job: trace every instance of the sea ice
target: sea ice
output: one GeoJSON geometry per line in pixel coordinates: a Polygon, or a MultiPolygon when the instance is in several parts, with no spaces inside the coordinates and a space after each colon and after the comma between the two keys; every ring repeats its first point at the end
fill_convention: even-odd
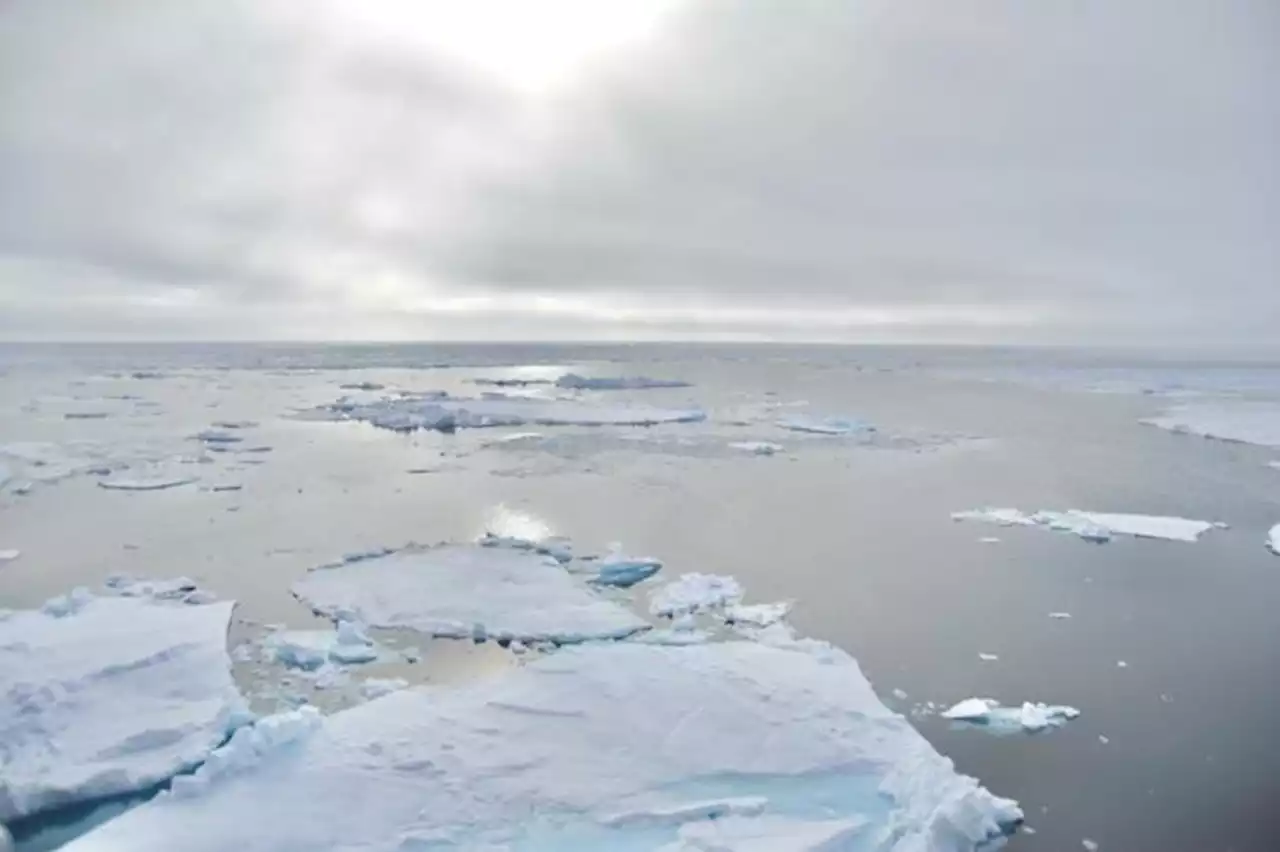
{"type": "Polygon", "coordinates": [[[1036,732],[1053,727],[1059,727],[1080,715],[1080,711],[1074,707],[1027,702],[1020,707],[1003,707],[994,699],[970,698],[955,705],[941,714],[944,718],[986,726],[996,730],[1019,729],[1030,732],[1036,732]]]}
{"type": "Polygon", "coordinates": [[[22,553],[16,549],[2,549],[0,552],[0,563],[10,562],[16,560],[22,553]]]}
{"type": "Polygon", "coordinates": [[[569,373],[558,378],[555,383],[557,387],[564,389],[585,390],[632,390],[691,387],[687,381],[675,380],[655,379],[641,376],[637,377],[585,377],[577,374],[569,373]]]}
{"type": "MultiPolygon", "coordinates": [[[[1014,802],[992,796],[973,779],[960,775],[904,719],[881,704],[852,658],[833,648],[828,656],[737,641],[676,648],[624,643],[581,645],[461,686],[408,688],[332,716],[289,722],[284,732],[302,731],[284,746],[247,748],[249,759],[213,759],[171,795],[163,795],[72,842],[64,852],[277,852],[284,849],[577,849],[762,850],[864,848],[885,852],[973,852],[1012,831],[1023,816],[1014,802]]],[[[254,737],[261,722],[231,742],[229,750],[254,737]]]]}
{"type": "Polygon", "coordinates": [[[741,599],[743,591],[737,580],[730,576],[699,573],[688,573],[657,590],[651,595],[650,610],[655,615],[670,617],[724,607],[730,604],[735,604],[741,599]]]}
{"type": "Polygon", "coordinates": [[[370,381],[364,381],[362,382],[340,384],[339,388],[343,390],[370,391],[370,392],[385,390],[385,385],[370,381]]]}
{"type": "Polygon", "coordinates": [[[646,407],[600,406],[571,401],[526,399],[506,397],[498,399],[467,399],[407,397],[360,404],[347,401],[320,407],[309,414],[320,419],[365,421],[376,427],[395,431],[408,432],[424,429],[451,432],[458,429],[509,426],[650,426],[667,423],[685,423],[705,420],[705,413],[695,409],[676,410],[646,407]]]}
{"type": "Polygon", "coordinates": [[[842,436],[861,433],[875,432],[875,427],[863,421],[832,417],[824,418],[815,418],[803,415],[792,415],[779,420],[778,424],[781,428],[793,431],[833,436],[842,436]]]}
{"type": "Polygon", "coordinates": [[[20,611],[0,620],[0,822],[79,802],[148,788],[200,763],[242,718],[242,701],[233,683],[225,645],[233,604],[229,602],[197,607],[174,607],[143,598],[93,597],[81,590],[48,611],[20,611]]]}
{"type": "Polygon", "coordinates": [[[782,601],[770,603],[747,605],[738,603],[726,606],[723,613],[724,620],[729,623],[760,627],[766,627],[785,618],[790,611],[793,605],[791,601],[782,601]]]}
{"type": "Polygon", "coordinates": [[[783,452],[785,448],[781,445],[776,443],[765,441],[744,441],[740,442],[733,442],[728,445],[732,448],[757,455],[772,455],[779,452],[783,452]]]}
{"type": "Polygon", "coordinates": [[[662,561],[652,557],[629,557],[614,549],[601,559],[594,562],[597,573],[590,581],[597,584],[624,588],[628,588],[658,573],[664,565],[662,561]]]}
{"type": "Polygon", "coordinates": [[[340,621],[336,630],[299,630],[281,631],[268,636],[264,643],[264,648],[274,660],[288,667],[311,671],[315,671],[331,662],[339,664],[358,664],[372,662],[378,659],[379,648],[354,622],[340,621]]]}
{"type": "Polygon", "coordinates": [[[192,483],[197,481],[198,477],[166,476],[154,476],[133,478],[121,477],[99,480],[98,485],[102,488],[110,490],[133,491],[150,491],[163,490],[192,483]]]}
{"type": "Polygon", "coordinates": [[[1201,437],[1280,448],[1280,404],[1272,402],[1246,401],[1206,401],[1188,404],[1167,410],[1161,415],[1140,422],[1176,433],[1196,435],[1201,437]]]}
{"type": "Polygon", "coordinates": [[[1276,555],[1280,555],[1280,523],[1270,529],[1268,535],[1267,546],[1269,550],[1276,555]]]}
{"type": "Polygon", "coordinates": [[[645,622],[623,608],[600,597],[562,569],[555,559],[528,551],[469,545],[445,545],[436,547],[398,551],[387,556],[314,569],[294,585],[293,592],[322,615],[356,620],[374,627],[415,629],[439,637],[569,643],[589,640],[621,638],[646,628],[645,622]]]}
{"type": "Polygon", "coordinates": [[[1053,612],[1049,613],[1049,618],[1063,620],[1072,618],[1071,613],[1065,612],[1053,612]]]}
{"type": "Polygon", "coordinates": [[[1040,526],[1057,531],[1068,532],[1087,540],[1101,543],[1108,541],[1115,535],[1127,535],[1135,537],[1194,542],[1203,534],[1218,525],[1212,522],[1175,517],[1081,511],[1072,509],[1064,512],[1043,510],[1030,515],[1013,508],[983,508],[952,513],[953,520],[960,521],[974,520],[1006,526],[1040,526]]]}

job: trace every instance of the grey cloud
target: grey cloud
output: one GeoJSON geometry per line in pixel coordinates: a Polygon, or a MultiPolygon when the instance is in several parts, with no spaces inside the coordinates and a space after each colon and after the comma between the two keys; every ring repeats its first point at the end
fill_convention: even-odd
{"type": "Polygon", "coordinates": [[[1202,4],[1066,2],[965,5],[944,2],[712,2],[700,4],[666,55],[632,74],[625,70],[588,108],[579,134],[558,156],[492,201],[491,218],[449,248],[455,275],[501,287],[558,290],[644,289],[656,293],[716,292],[728,301],[840,305],[934,302],[1039,307],[1052,321],[1027,333],[1086,339],[1091,333],[1159,335],[1266,330],[1255,323],[1259,310],[1280,321],[1280,244],[1273,232],[1280,215],[1280,13],[1264,0],[1202,4]]]}

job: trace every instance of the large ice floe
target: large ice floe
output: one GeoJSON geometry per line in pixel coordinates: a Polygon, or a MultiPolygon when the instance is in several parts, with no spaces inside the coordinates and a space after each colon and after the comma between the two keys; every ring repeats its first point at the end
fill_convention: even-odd
{"type": "Polygon", "coordinates": [[[6,822],[76,803],[147,789],[202,762],[243,718],[241,698],[232,681],[226,639],[233,603],[183,606],[142,597],[97,597],[82,589],[47,603],[41,611],[21,611],[0,615],[0,822],[6,822]]]}
{"type": "Polygon", "coordinates": [[[321,615],[382,628],[408,628],[440,637],[570,643],[596,639],[619,639],[646,628],[647,624],[636,615],[597,594],[564,569],[556,559],[533,551],[499,546],[443,545],[429,548],[409,548],[384,555],[314,569],[293,585],[293,592],[321,615]]]}
{"type": "Polygon", "coordinates": [[[404,432],[420,430],[454,431],[458,429],[530,425],[547,426],[650,426],[668,423],[685,423],[705,420],[705,413],[697,409],[668,409],[640,406],[603,406],[568,400],[545,400],[497,395],[479,399],[452,398],[444,394],[433,393],[385,399],[366,403],[346,399],[303,413],[303,417],[326,420],[354,420],[368,422],[375,427],[404,432]]]}
{"type": "Polygon", "coordinates": [[[1196,542],[1202,534],[1217,526],[1212,522],[1175,517],[1132,514],[1089,512],[1080,510],[1052,511],[1043,510],[1029,515],[1012,508],[983,508],[952,513],[952,519],[958,521],[979,521],[1005,526],[1038,526],[1075,535],[1083,539],[1100,543],[1108,541],[1115,535],[1189,542],[1196,542]]]}
{"type": "Polygon", "coordinates": [[[1195,435],[1208,438],[1280,448],[1280,403],[1272,402],[1231,400],[1197,402],[1170,409],[1155,417],[1144,419],[1142,423],[1177,433],[1195,435]]]}
{"type": "Polygon", "coordinates": [[[824,643],[801,640],[778,646],[739,640],[679,647],[624,643],[578,645],[465,686],[402,689],[323,720],[304,708],[243,730],[193,775],[179,779],[173,790],[70,843],[66,852],[279,852],[320,849],[397,850],[585,850],[690,852],[712,850],[876,850],[880,852],[960,852],[986,848],[1019,824],[1021,811],[955,771],[906,721],[881,704],[853,658],[824,643]]]}

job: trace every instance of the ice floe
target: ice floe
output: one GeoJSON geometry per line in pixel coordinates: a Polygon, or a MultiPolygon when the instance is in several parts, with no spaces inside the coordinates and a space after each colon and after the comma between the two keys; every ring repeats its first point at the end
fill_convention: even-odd
{"type": "Polygon", "coordinates": [[[1280,403],[1256,401],[1206,401],[1188,404],[1170,409],[1158,416],[1142,420],[1142,423],[1177,433],[1195,435],[1208,438],[1280,448],[1280,403]]]}
{"type": "Polygon", "coordinates": [[[820,418],[797,414],[782,418],[777,421],[777,425],[784,429],[792,431],[832,436],[841,436],[874,432],[876,427],[868,423],[858,420],[834,417],[820,418]]]}
{"type": "Polygon", "coordinates": [[[635,390],[691,387],[688,382],[677,380],[655,379],[641,376],[631,377],[587,377],[573,373],[569,373],[559,377],[555,382],[556,386],[563,389],[584,390],[635,390]]]}
{"type": "Polygon", "coordinates": [[[596,594],[562,568],[556,559],[525,550],[469,545],[444,545],[428,548],[405,549],[388,555],[314,569],[293,585],[293,592],[323,616],[358,621],[373,627],[408,628],[441,637],[566,643],[625,637],[648,626],[637,616],[596,594]]]}
{"type": "Polygon", "coordinates": [[[146,598],[94,597],[83,589],[49,602],[42,611],[18,611],[0,620],[0,821],[7,821],[82,801],[145,789],[200,763],[243,718],[241,699],[232,681],[225,645],[233,603],[179,608],[146,598]]]}
{"type": "Polygon", "coordinates": [[[1006,707],[992,699],[970,698],[951,707],[940,714],[945,718],[989,727],[995,730],[1021,730],[1029,732],[1036,732],[1061,726],[1080,715],[1080,710],[1069,706],[1027,702],[1018,707],[1006,707]]]}
{"type": "Polygon", "coordinates": [[[13,561],[19,558],[21,554],[21,551],[16,549],[0,549],[0,564],[13,561]]]}
{"type": "Polygon", "coordinates": [[[1280,556],[1280,523],[1269,529],[1268,537],[1266,545],[1271,552],[1280,556]]]}
{"type": "Polygon", "coordinates": [[[379,658],[379,646],[369,638],[360,626],[350,621],[339,621],[336,630],[289,630],[276,632],[268,636],[263,643],[264,650],[270,658],[290,668],[315,671],[330,663],[347,665],[373,662],[379,658]]]}
{"type": "Polygon", "coordinates": [[[706,419],[705,412],[695,409],[667,409],[647,407],[602,406],[573,401],[547,400],[508,397],[480,399],[457,399],[432,395],[386,399],[365,404],[345,400],[300,414],[311,419],[365,421],[376,427],[401,432],[428,430],[451,432],[460,429],[511,426],[652,426],[667,423],[699,422],[706,419]]]}
{"type": "Polygon", "coordinates": [[[743,588],[733,576],[698,573],[686,573],[676,580],[656,590],[650,597],[650,610],[654,615],[670,617],[722,608],[738,602],[743,594],[743,588]]]}
{"type": "Polygon", "coordinates": [[[165,490],[197,482],[199,477],[185,476],[157,476],[135,477],[118,476],[108,479],[98,480],[98,486],[108,490],[131,491],[139,492],[165,490]]]}
{"type": "Polygon", "coordinates": [[[763,441],[741,441],[728,444],[731,448],[756,455],[773,455],[780,452],[783,452],[785,448],[781,445],[773,442],[763,441]]]}
{"type": "Polygon", "coordinates": [[[1043,510],[1029,515],[1012,508],[986,508],[952,513],[953,520],[989,522],[1004,526],[1040,526],[1054,530],[1072,533],[1083,539],[1100,543],[1108,541],[1115,535],[1189,542],[1197,541],[1202,534],[1220,525],[1212,522],[1175,517],[1068,510],[1064,512],[1043,510]]]}
{"type": "Polygon", "coordinates": [[[327,718],[288,716],[262,745],[254,741],[267,719],[233,738],[227,752],[165,794],[72,842],[65,852],[224,852],[276,852],[283,849],[621,849],[652,850],[873,848],[882,852],[971,852],[1012,831],[1022,818],[1016,803],[993,796],[939,755],[912,727],[880,702],[852,658],[828,646],[829,655],[737,641],[677,648],[627,643],[579,646],[459,687],[405,689],[327,718]]]}
{"type": "Polygon", "coordinates": [[[724,608],[723,615],[725,621],[729,623],[760,627],[766,627],[784,619],[789,613],[793,604],[789,601],[746,605],[738,603],[728,605],[724,608]]]}
{"type": "Polygon", "coordinates": [[[663,567],[663,561],[652,557],[629,557],[616,548],[611,550],[602,558],[593,562],[596,573],[591,579],[593,583],[621,588],[628,588],[658,573],[663,567]]]}

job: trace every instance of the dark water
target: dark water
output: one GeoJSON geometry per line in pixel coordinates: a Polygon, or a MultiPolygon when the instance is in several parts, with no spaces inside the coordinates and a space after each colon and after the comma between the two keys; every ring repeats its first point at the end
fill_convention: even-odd
{"type": "MultiPolygon", "coordinates": [[[[614,540],[667,559],[667,573],[694,570],[735,574],[754,600],[795,598],[794,624],[801,632],[833,641],[856,656],[886,702],[906,712],[928,700],[945,706],[973,695],[1072,704],[1084,715],[1061,730],[1038,736],[996,737],[924,716],[916,724],[937,748],[995,792],[1020,800],[1035,833],[1016,836],[1011,850],[1074,850],[1088,837],[1105,850],[1276,850],[1280,842],[1280,739],[1274,732],[1280,706],[1280,559],[1262,548],[1267,528],[1280,521],[1280,472],[1265,465],[1280,452],[1166,433],[1137,423],[1168,401],[1137,392],[1143,386],[1280,387],[1280,369],[1263,363],[1205,365],[1170,359],[1104,358],[1096,354],[892,349],[645,347],[461,347],[281,348],[6,350],[8,407],[40,383],[24,376],[68,371],[225,368],[223,410],[277,419],[291,403],[337,396],[327,376],[268,377],[282,368],[358,369],[362,377],[441,388],[477,364],[542,363],[689,379],[694,388],[627,394],[626,400],[709,407],[711,424],[653,429],[633,443],[601,431],[567,430],[554,450],[478,450],[475,434],[400,436],[356,425],[265,423],[278,452],[240,513],[214,515],[200,497],[179,497],[149,515],[67,480],[0,511],[1,543],[43,553],[39,572],[19,561],[0,574],[0,602],[37,599],[95,571],[126,570],[138,552],[160,564],[184,554],[202,563],[202,577],[265,619],[280,616],[290,578],[331,554],[379,544],[473,536],[487,507],[500,503],[538,515],[557,532],[594,547],[614,540]],[[1194,544],[1123,539],[1101,546],[1042,530],[953,523],[950,512],[986,505],[1167,514],[1230,523],[1194,544]],[[877,423],[884,438],[867,446],[777,432],[764,422],[732,427],[726,412],[772,400],[807,403],[813,413],[859,417],[877,423]],[[777,439],[789,452],[769,459],[708,451],[725,440],[777,439]],[[77,516],[100,557],[89,570],[83,544],[57,540],[67,514],[77,516]],[[1130,382],[1132,393],[1085,393],[1089,378],[1130,382]],[[451,466],[435,475],[404,477],[405,468],[441,458],[451,466]],[[127,556],[117,542],[143,542],[127,556]]],[[[196,391],[189,388],[164,404],[177,412],[196,391]]]]}

